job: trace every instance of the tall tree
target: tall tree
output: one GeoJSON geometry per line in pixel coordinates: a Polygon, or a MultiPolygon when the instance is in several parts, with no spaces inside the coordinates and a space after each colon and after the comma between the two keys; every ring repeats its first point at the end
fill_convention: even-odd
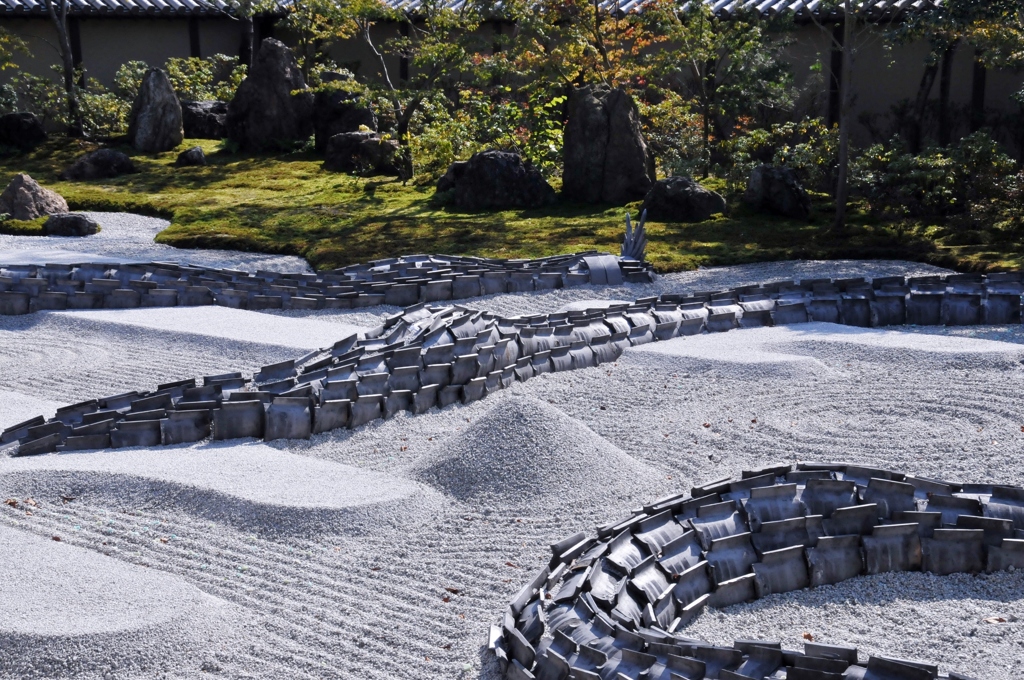
{"type": "Polygon", "coordinates": [[[473,81],[485,80],[483,66],[492,45],[483,41],[478,31],[483,20],[484,1],[467,0],[453,9],[443,0],[424,0],[412,15],[392,9],[379,0],[351,0],[346,7],[347,17],[353,21],[360,37],[374,56],[381,81],[375,89],[391,103],[395,113],[396,136],[402,148],[403,177],[412,177],[412,160],[408,145],[409,128],[414,116],[428,97],[446,90],[458,90],[460,85],[473,81]],[[405,24],[405,35],[377,44],[373,35],[373,27],[386,19],[405,24]],[[396,57],[407,66],[407,77],[399,78],[392,71],[387,56],[396,57]]]}
{"type": "Polygon", "coordinates": [[[62,73],[68,113],[68,135],[74,137],[81,137],[84,133],[84,120],[79,103],[76,79],[76,69],[69,31],[68,22],[69,0],[44,0],[47,11],[58,37],[57,49],[61,59],[62,73]]]}
{"type": "Polygon", "coordinates": [[[728,17],[717,16],[705,2],[690,3],[680,12],[676,3],[665,0],[657,0],[639,16],[650,34],[663,36],[663,43],[649,56],[649,76],[660,84],[694,101],[702,119],[704,175],[709,175],[715,139],[722,143],[730,138],[738,121],[744,118],[754,119],[760,111],[785,109],[793,105],[791,74],[779,56],[785,43],[780,32],[788,23],[776,23],[760,18],[755,11],[734,13],[728,17]]]}

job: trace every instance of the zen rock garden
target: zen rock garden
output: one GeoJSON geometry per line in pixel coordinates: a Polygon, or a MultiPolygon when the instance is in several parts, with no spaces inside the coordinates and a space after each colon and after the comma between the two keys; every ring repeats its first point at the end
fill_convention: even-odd
{"type": "MultiPolygon", "coordinates": [[[[224,677],[455,678],[459,680],[997,680],[1024,677],[1024,435],[1019,398],[1024,360],[1024,272],[1007,267],[958,271],[902,260],[769,261],[751,246],[736,256],[744,265],[666,272],[648,251],[674,238],[718,257],[733,218],[816,229],[821,195],[806,173],[760,150],[725,182],[708,175],[714,133],[703,108],[705,171],[665,173],[664,140],[648,131],[663,99],[635,88],[644,78],[565,78],[547,113],[558,119],[559,172],[516,137],[544,103],[524,103],[511,132],[450,155],[419,179],[407,129],[413,116],[439,115],[426,95],[402,113],[401,88],[423,76],[415,49],[429,28],[402,23],[399,85],[376,90],[392,111],[367,103],[347,62],[311,64],[323,38],[292,50],[259,19],[243,17],[260,38],[227,95],[180,95],[180,70],[135,64],[138,85],[120,137],[82,141],[50,159],[12,176],[0,199],[0,556],[0,677],[224,677]],[[168,245],[184,212],[147,202],[164,220],[102,210],[127,195],[161,194],[147,182],[158,164],[171,194],[226,170],[229,153],[254,166],[279,154],[316,164],[301,171],[338,202],[300,204],[318,230],[287,241],[295,226],[212,194],[187,207],[226,206],[177,251],[168,245]],[[366,225],[341,214],[403,190],[417,197],[366,225]],[[625,230],[583,224],[587,211],[625,217],[625,230]],[[348,265],[383,241],[391,256],[348,265]],[[417,255],[402,236],[439,246],[417,255]],[[433,216],[409,237],[417,211],[433,216]],[[553,224],[548,241],[530,220],[553,224]]],[[[0,146],[22,155],[47,144],[54,127],[28,112],[0,115],[0,146]]],[[[348,27],[388,74],[366,17],[348,27]]],[[[277,177],[262,178],[281,196],[308,191],[277,177]]],[[[600,34],[591,52],[610,58],[600,34]]],[[[698,79],[701,87],[718,86],[713,72],[698,79]]]]}

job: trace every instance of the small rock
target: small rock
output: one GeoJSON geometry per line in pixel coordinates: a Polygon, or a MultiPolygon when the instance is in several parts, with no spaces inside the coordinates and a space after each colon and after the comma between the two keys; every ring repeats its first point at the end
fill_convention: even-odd
{"type": "Polygon", "coordinates": [[[32,112],[14,112],[0,116],[0,146],[11,147],[24,151],[29,151],[47,140],[48,136],[41,121],[32,112]]]}
{"type": "Polygon", "coordinates": [[[100,224],[84,214],[78,213],[63,213],[50,216],[44,225],[44,233],[49,236],[63,236],[78,237],[96,234],[99,230],[100,224]]]}
{"type": "Polygon", "coordinates": [[[74,181],[113,178],[125,174],[135,173],[137,170],[132,160],[124,153],[111,149],[102,149],[85,154],[60,174],[60,179],[74,181]]]}
{"type": "Polygon", "coordinates": [[[207,166],[207,160],[203,150],[200,146],[195,146],[184,151],[179,154],[176,160],[175,165],[179,167],[196,166],[207,166]]]}
{"type": "Polygon", "coordinates": [[[689,177],[678,176],[660,180],[654,184],[641,206],[641,212],[646,211],[649,220],[664,222],[699,222],[709,219],[713,214],[726,212],[726,201],[721,195],[707,189],[689,177]]]}
{"type": "Polygon", "coordinates": [[[204,101],[181,101],[184,137],[190,139],[212,139],[219,140],[227,137],[226,121],[228,109],[228,103],[215,100],[206,100],[204,101]]]}
{"type": "Polygon", "coordinates": [[[791,168],[762,165],[755,168],[751,173],[743,200],[758,210],[771,212],[795,219],[804,220],[810,216],[811,203],[809,196],[798,180],[795,172],[791,168]]]}
{"type": "Polygon", "coordinates": [[[150,153],[158,153],[173,149],[181,143],[184,137],[181,106],[167,73],[161,69],[152,68],[148,70],[143,78],[139,91],[133,103],[128,133],[129,142],[138,150],[150,153]]]}
{"type": "Polygon", "coordinates": [[[328,171],[341,172],[353,172],[366,175],[374,174],[389,175],[400,175],[395,159],[400,147],[396,140],[382,140],[376,132],[342,132],[335,135],[327,143],[323,168],[328,171]]]}
{"type": "Polygon", "coordinates": [[[0,196],[0,212],[9,213],[15,220],[33,220],[45,215],[68,212],[68,205],[64,198],[54,191],[42,187],[32,178],[26,174],[17,174],[0,196]]]}

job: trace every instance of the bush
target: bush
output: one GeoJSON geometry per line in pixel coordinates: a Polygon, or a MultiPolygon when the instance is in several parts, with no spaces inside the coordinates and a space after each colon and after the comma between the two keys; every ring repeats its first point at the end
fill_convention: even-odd
{"type": "Polygon", "coordinates": [[[974,207],[989,201],[999,202],[1006,198],[1008,177],[1015,171],[1015,162],[1000,151],[996,142],[986,132],[976,132],[962,139],[957,146],[950,149],[929,149],[919,155],[907,154],[900,142],[870,147],[856,160],[851,169],[851,184],[867,198],[871,212],[876,215],[896,217],[946,217],[971,213],[974,207]]]}
{"type": "Polygon", "coordinates": [[[641,98],[637,100],[638,106],[644,126],[644,132],[649,148],[656,158],[662,174],[669,176],[694,176],[702,172],[709,160],[703,157],[702,120],[698,113],[691,111],[691,104],[681,96],[671,91],[666,91],[657,95],[658,103],[651,103],[641,98]]]}
{"type": "Polygon", "coordinates": [[[805,186],[823,191],[831,190],[833,174],[838,161],[838,128],[828,128],[821,118],[772,125],[770,128],[749,130],[730,141],[725,147],[731,158],[732,165],[727,174],[734,187],[743,188],[754,167],[765,164],[792,168],[805,186]]]}
{"type": "Polygon", "coordinates": [[[166,68],[173,87],[180,100],[200,101],[216,99],[226,101],[232,99],[247,71],[247,67],[239,63],[237,59],[223,54],[217,54],[206,58],[172,58],[167,61],[166,68]]]}

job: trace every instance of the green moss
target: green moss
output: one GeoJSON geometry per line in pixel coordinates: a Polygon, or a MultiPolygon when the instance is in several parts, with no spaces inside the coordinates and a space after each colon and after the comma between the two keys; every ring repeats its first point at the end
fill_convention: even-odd
{"type": "Polygon", "coordinates": [[[42,217],[35,220],[18,220],[10,219],[0,222],[0,234],[27,236],[40,236],[44,235],[43,226],[48,218],[42,217]]]}
{"type": "MultiPolygon", "coordinates": [[[[139,154],[125,147],[140,169],[140,173],[95,182],[63,182],[56,175],[76,157],[96,147],[88,142],[55,140],[26,155],[0,158],[0,182],[17,172],[26,172],[63,195],[73,210],[126,211],[169,218],[173,224],[156,238],[159,242],[180,247],[225,248],[305,256],[315,268],[330,268],[404,253],[427,252],[503,257],[532,257],[590,249],[618,252],[626,210],[637,216],[639,203],[615,207],[560,203],[545,209],[473,213],[458,210],[435,197],[432,187],[409,186],[388,178],[361,178],[322,171],[320,160],[307,153],[249,155],[218,152],[218,141],[186,140],[181,149],[158,155],[139,154]],[[179,150],[195,145],[202,145],[210,163],[207,167],[176,168],[173,164],[179,150]]],[[[862,205],[852,205],[850,227],[840,236],[829,228],[833,209],[826,195],[814,194],[815,214],[808,223],[755,213],[737,203],[728,214],[697,224],[649,223],[649,258],[659,271],[785,259],[880,258],[924,261],[965,270],[1021,267],[1023,254],[1016,239],[965,238],[944,227],[920,223],[889,224],[870,217],[862,205]]],[[[723,190],[723,182],[711,177],[705,184],[723,190]]]]}

